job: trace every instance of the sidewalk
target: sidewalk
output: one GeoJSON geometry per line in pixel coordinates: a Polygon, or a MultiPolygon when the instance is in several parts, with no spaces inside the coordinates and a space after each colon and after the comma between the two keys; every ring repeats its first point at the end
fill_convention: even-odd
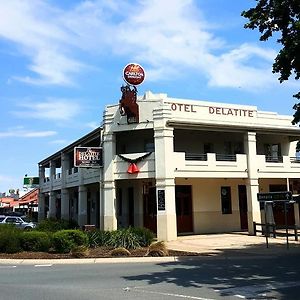
{"type": "Polygon", "coordinates": [[[177,241],[166,242],[167,248],[173,250],[194,252],[206,255],[219,255],[233,252],[236,254],[246,254],[267,255],[274,254],[276,255],[292,253],[300,253],[300,242],[289,237],[289,249],[287,249],[286,237],[268,238],[269,247],[266,246],[266,238],[263,236],[250,236],[245,232],[238,232],[236,233],[212,234],[186,236],[178,237],[177,241]]]}

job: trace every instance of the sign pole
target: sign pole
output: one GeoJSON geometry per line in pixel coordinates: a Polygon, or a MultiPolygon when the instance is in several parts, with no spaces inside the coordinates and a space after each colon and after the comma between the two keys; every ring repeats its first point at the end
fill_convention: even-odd
{"type": "Polygon", "coordinates": [[[269,248],[268,239],[268,232],[267,217],[266,209],[267,205],[265,200],[264,204],[264,208],[265,220],[265,231],[266,243],[266,247],[269,248]]]}
{"type": "Polygon", "coordinates": [[[285,219],[286,235],[286,246],[288,250],[289,248],[289,242],[288,237],[289,233],[288,230],[287,215],[287,202],[284,202],[284,207],[285,219]]]}

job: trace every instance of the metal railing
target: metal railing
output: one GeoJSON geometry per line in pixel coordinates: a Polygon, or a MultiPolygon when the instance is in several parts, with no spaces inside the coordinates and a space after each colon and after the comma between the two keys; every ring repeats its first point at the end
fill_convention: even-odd
{"type": "Polygon", "coordinates": [[[207,154],[201,154],[189,153],[185,153],[185,160],[203,161],[207,161],[207,154]]]}
{"type": "Polygon", "coordinates": [[[236,155],[232,154],[234,155],[222,154],[216,154],[216,161],[236,161],[236,155]]]}
{"type": "Polygon", "coordinates": [[[268,156],[266,154],[265,159],[266,163],[267,162],[282,163],[283,161],[283,156],[276,156],[278,157],[268,156]]]}
{"type": "MultiPolygon", "coordinates": [[[[269,224],[259,223],[253,222],[254,234],[255,235],[257,235],[257,233],[261,233],[264,235],[271,236],[274,238],[276,238],[278,236],[286,236],[286,232],[281,231],[286,229],[286,227],[284,226],[277,226],[274,224],[269,224]],[[261,229],[256,228],[258,227],[259,225],[261,229]]],[[[298,229],[297,225],[287,226],[288,229],[293,231],[293,233],[292,234],[289,230],[288,235],[289,236],[291,236],[295,238],[295,241],[298,241],[298,229]]]]}

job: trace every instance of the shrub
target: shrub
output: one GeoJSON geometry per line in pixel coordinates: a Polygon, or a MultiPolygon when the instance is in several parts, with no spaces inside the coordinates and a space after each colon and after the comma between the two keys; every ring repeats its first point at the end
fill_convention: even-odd
{"type": "Polygon", "coordinates": [[[87,235],[83,232],[79,230],[62,230],[54,233],[52,237],[52,243],[54,248],[56,252],[63,253],[68,253],[74,248],[78,246],[85,246],[88,244],[88,240],[87,235]]]}
{"type": "Polygon", "coordinates": [[[23,232],[21,236],[21,246],[23,250],[28,251],[33,251],[37,252],[39,251],[44,252],[48,252],[51,245],[51,242],[49,237],[47,233],[43,232],[35,231],[29,231],[27,232],[23,232]]]}
{"type": "Polygon", "coordinates": [[[12,225],[6,225],[4,224],[0,226],[0,252],[5,253],[15,253],[21,251],[21,244],[20,239],[21,235],[21,231],[16,228],[12,225]]]}
{"type": "Polygon", "coordinates": [[[117,248],[122,247],[128,249],[135,249],[140,247],[140,243],[137,235],[132,232],[131,228],[125,228],[127,229],[122,229],[111,232],[111,235],[109,240],[108,241],[108,246],[110,246],[114,248],[117,248]]]}
{"type": "Polygon", "coordinates": [[[148,252],[148,256],[166,256],[168,255],[168,251],[164,242],[155,242],[149,246],[148,252]]]}
{"type": "Polygon", "coordinates": [[[114,249],[110,252],[111,256],[130,256],[131,254],[128,250],[122,247],[121,247],[114,249]]]}
{"type": "Polygon", "coordinates": [[[111,232],[110,231],[94,230],[95,231],[90,231],[86,232],[86,234],[88,238],[88,243],[89,247],[94,248],[96,247],[107,246],[111,236],[111,232]]]}
{"type": "Polygon", "coordinates": [[[88,250],[87,246],[82,245],[80,246],[74,247],[71,251],[71,255],[76,258],[80,258],[87,257],[89,254],[89,248],[88,250]]]}
{"type": "Polygon", "coordinates": [[[41,231],[51,232],[55,232],[61,230],[74,229],[78,229],[79,227],[78,223],[76,221],[72,220],[63,220],[65,219],[58,220],[54,218],[48,218],[50,219],[45,219],[39,222],[36,228],[36,230],[41,231]]]}
{"type": "Polygon", "coordinates": [[[134,235],[136,235],[139,241],[140,247],[147,247],[153,242],[154,238],[154,233],[148,229],[143,227],[144,228],[131,227],[130,230],[134,235]]]}

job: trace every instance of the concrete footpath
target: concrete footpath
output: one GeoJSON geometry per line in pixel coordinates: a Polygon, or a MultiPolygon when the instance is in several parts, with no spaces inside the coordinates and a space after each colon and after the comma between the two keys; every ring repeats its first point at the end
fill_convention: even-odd
{"type": "Polygon", "coordinates": [[[268,247],[267,249],[266,239],[263,235],[255,236],[251,236],[244,232],[238,232],[236,233],[214,234],[198,235],[184,236],[180,237],[175,241],[167,242],[167,248],[170,249],[182,251],[196,252],[205,255],[215,255],[229,254],[233,252],[237,254],[276,255],[292,253],[300,253],[300,242],[291,237],[288,240],[288,249],[287,244],[286,237],[268,238],[268,247]]]}
{"type": "MultiPolygon", "coordinates": [[[[198,253],[202,258],[205,257],[221,258],[225,256],[233,258],[244,256],[267,256],[271,257],[283,255],[289,255],[300,254],[300,242],[289,238],[289,247],[287,248],[286,237],[268,238],[269,248],[266,247],[266,238],[263,236],[250,236],[246,233],[239,232],[239,233],[218,234],[198,235],[194,235],[178,237],[176,241],[167,242],[166,244],[168,249],[198,253]]],[[[108,263],[128,263],[155,262],[159,263],[174,262],[186,259],[197,259],[197,256],[183,256],[179,257],[147,257],[105,258],[59,259],[0,259],[0,265],[31,265],[42,266],[60,264],[85,264],[108,263]]]]}

